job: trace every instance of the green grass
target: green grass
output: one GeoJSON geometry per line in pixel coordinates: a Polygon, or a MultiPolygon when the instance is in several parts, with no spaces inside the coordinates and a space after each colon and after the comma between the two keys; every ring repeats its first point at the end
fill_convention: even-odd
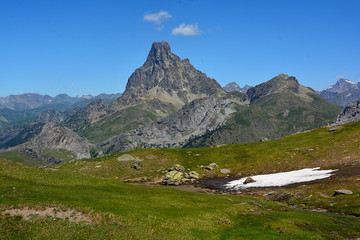
{"type": "Polygon", "coordinates": [[[187,169],[198,171],[202,177],[223,176],[219,170],[209,172],[200,166],[215,162],[222,168],[228,168],[234,176],[277,172],[312,167],[351,169],[360,168],[359,160],[360,122],[343,125],[336,132],[328,132],[326,128],[320,128],[310,132],[296,134],[280,139],[257,143],[228,145],[194,149],[142,149],[125,152],[141,159],[142,166],[140,170],[130,169],[132,161],[121,162],[116,158],[125,153],[118,153],[94,159],[74,161],[49,169],[42,169],[0,159],[0,208],[21,205],[39,206],[56,205],[66,206],[83,211],[92,211],[100,216],[113,216],[109,218],[101,217],[90,224],[76,224],[65,220],[48,218],[26,221],[18,217],[0,215],[0,239],[45,239],[52,235],[56,239],[248,239],[353,239],[360,236],[359,218],[350,215],[360,215],[360,183],[356,174],[321,181],[309,185],[275,190],[279,192],[289,192],[295,196],[284,202],[299,207],[293,209],[282,203],[262,200],[263,196],[259,198],[237,195],[218,195],[193,193],[160,186],[148,187],[123,183],[118,180],[143,181],[152,181],[161,179],[167,169],[175,163],[179,163],[187,169]],[[353,195],[332,197],[333,190],[345,187],[353,191],[353,195]],[[315,208],[326,209],[331,212],[322,213],[310,211],[315,208]]]}
{"type": "Polygon", "coordinates": [[[217,163],[221,168],[226,168],[230,169],[233,175],[242,174],[253,174],[268,173],[298,169],[306,167],[321,167],[328,168],[336,166],[345,162],[350,162],[355,159],[359,159],[358,146],[360,139],[360,122],[343,125],[337,132],[328,132],[326,127],[316,129],[308,132],[295,134],[280,139],[263,142],[227,145],[192,149],[139,149],[126,152],[129,154],[140,157],[143,161],[144,169],[133,174],[129,169],[131,162],[118,162],[116,158],[125,153],[116,153],[108,156],[82,161],[77,161],[61,166],[61,168],[83,172],[104,177],[108,176],[121,178],[126,175],[137,176],[147,175],[148,176],[155,176],[161,174],[157,171],[165,170],[175,163],[181,164],[186,168],[201,171],[205,174],[220,175],[219,171],[211,172],[207,172],[200,168],[201,165],[207,165],[213,162],[217,163]],[[94,168],[97,163],[101,163],[102,167],[94,168]]]}
{"type": "Polygon", "coordinates": [[[111,219],[104,218],[89,225],[72,223],[64,220],[51,218],[26,221],[18,217],[0,216],[0,239],[45,239],[50,237],[55,239],[201,239],[333,239],[354,238],[359,236],[360,227],[358,218],[326,213],[317,213],[289,208],[285,205],[244,196],[199,194],[180,191],[175,189],[160,187],[153,188],[126,184],[115,180],[96,178],[77,173],[66,171],[51,171],[0,160],[0,204],[3,208],[7,206],[28,205],[32,206],[61,205],[78,209],[82,211],[90,209],[100,214],[111,214],[111,219]],[[335,237],[332,231],[339,231],[335,237]]]}
{"type": "Polygon", "coordinates": [[[39,164],[33,159],[29,157],[17,150],[13,151],[0,153],[0,157],[5,158],[12,161],[22,163],[26,165],[30,165],[35,166],[39,164]]]}

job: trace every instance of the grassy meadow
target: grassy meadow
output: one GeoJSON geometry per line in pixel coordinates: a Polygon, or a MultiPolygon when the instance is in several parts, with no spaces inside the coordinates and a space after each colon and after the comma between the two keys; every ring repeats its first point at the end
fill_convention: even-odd
{"type": "Polygon", "coordinates": [[[0,163],[0,239],[202,239],[354,239],[360,236],[360,222],[358,217],[360,213],[358,166],[360,162],[359,153],[360,123],[353,123],[342,126],[336,132],[330,132],[325,128],[320,128],[310,132],[295,134],[281,139],[258,143],[218,146],[195,149],[146,149],[114,154],[100,158],[76,161],[50,168],[28,166],[18,162],[11,161],[12,155],[2,156],[0,163]],[[203,167],[213,162],[231,171],[230,177],[286,171],[309,167],[322,167],[322,169],[339,169],[339,173],[331,178],[313,183],[290,187],[255,190],[244,195],[200,193],[185,191],[156,184],[150,185],[131,184],[123,182],[159,182],[164,175],[167,169],[175,163],[183,165],[188,171],[193,170],[198,171],[202,178],[211,177],[227,177],[220,170],[210,171],[203,167]],[[40,217],[35,214],[31,220],[26,220],[21,216],[12,216],[4,212],[9,209],[21,209],[27,207],[35,209],[51,207],[74,209],[90,216],[91,222],[73,222],[69,220],[55,217],[40,217]],[[283,192],[294,194],[292,198],[282,201],[270,201],[262,194],[270,191],[283,192]],[[143,166],[139,171],[130,168],[133,161],[119,161],[118,157],[124,154],[129,154],[138,158],[143,166]],[[353,195],[332,196],[333,189],[345,188],[353,191],[353,195]]]}

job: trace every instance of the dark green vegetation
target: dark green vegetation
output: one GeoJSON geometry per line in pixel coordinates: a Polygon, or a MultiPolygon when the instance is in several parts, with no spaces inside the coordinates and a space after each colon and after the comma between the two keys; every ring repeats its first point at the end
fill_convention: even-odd
{"type": "MultiPolygon", "coordinates": [[[[325,128],[320,128],[313,131],[293,135],[277,140],[237,145],[229,145],[195,149],[151,149],[135,150],[125,153],[139,158],[143,167],[139,170],[130,169],[131,161],[118,161],[119,153],[100,158],[73,162],[50,169],[44,169],[26,166],[3,159],[0,163],[0,203],[2,210],[13,206],[20,208],[25,205],[36,206],[67,206],[85,213],[92,212],[93,222],[89,224],[70,222],[66,220],[49,218],[35,218],[29,221],[3,214],[0,218],[0,238],[11,239],[35,238],[80,239],[227,239],[354,239],[360,236],[359,207],[360,206],[358,172],[360,168],[359,160],[360,122],[343,125],[336,132],[330,132],[325,128]],[[192,193],[155,185],[145,186],[127,184],[118,180],[139,181],[155,181],[164,175],[164,170],[176,163],[182,164],[185,168],[198,171],[204,177],[223,176],[219,170],[208,171],[200,166],[215,162],[222,168],[227,168],[231,170],[232,175],[246,175],[277,172],[319,166],[323,169],[339,169],[335,176],[328,179],[309,184],[287,188],[256,189],[247,193],[259,198],[241,195],[220,195],[192,193]],[[294,195],[282,203],[262,200],[263,194],[270,191],[285,192],[294,195]],[[345,188],[353,191],[354,195],[331,196],[334,189],[345,188]]],[[[10,161],[12,156],[6,156],[10,161]]]]}

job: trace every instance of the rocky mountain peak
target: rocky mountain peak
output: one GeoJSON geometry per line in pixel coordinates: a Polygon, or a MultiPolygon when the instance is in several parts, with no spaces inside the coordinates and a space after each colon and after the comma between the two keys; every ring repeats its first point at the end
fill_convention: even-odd
{"type": "Polygon", "coordinates": [[[246,93],[248,89],[249,89],[253,86],[245,85],[242,89],[236,82],[232,82],[228,84],[223,87],[224,90],[228,92],[237,91],[241,92],[246,93]]]}
{"type": "Polygon", "coordinates": [[[277,93],[286,92],[294,94],[306,100],[310,101],[312,99],[306,94],[310,92],[315,93],[312,89],[303,86],[299,84],[297,79],[295,77],[284,74],[281,74],[277,76],[266,82],[249,89],[247,92],[247,94],[252,102],[253,101],[259,98],[273,94],[277,93]]]}
{"type": "Polygon", "coordinates": [[[155,42],[153,43],[144,66],[154,66],[156,65],[160,67],[167,67],[172,64],[170,63],[181,61],[181,59],[177,56],[171,52],[171,50],[170,45],[165,41],[161,41],[163,42],[155,42]]]}
{"type": "Polygon", "coordinates": [[[332,92],[336,92],[340,93],[346,91],[350,89],[356,89],[357,87],[357,85],[351,81],[347,79],[341,78],[336,82],[336,83],[332,85],[327,89],[325,89],[332,92]]]}
{"type": "Polygon", "coordinates": [[[154,42],[147,57],[146,62],[132,74],[128,80],[125,91],[122,97],[118,100],[117,104],[121,106],[127,106],[136,104],[153,99],[157,99],[163,102],[170,103],[179,109],[185,104],[195,99],[215,95],[223,94],[225,92],[218,83],[213,79],[209,78],[203,73],[195,69],[187,58],[183,60],[172,52],[170,46],[166,41],[161,42],[154,42]]]}

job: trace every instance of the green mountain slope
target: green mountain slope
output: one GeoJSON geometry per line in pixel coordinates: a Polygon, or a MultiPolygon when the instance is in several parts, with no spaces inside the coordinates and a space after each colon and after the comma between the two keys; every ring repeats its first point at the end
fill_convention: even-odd
{"type": "Polygon", "coordinates": [[[302,131],[309,130],[325,125],[336,120],[337,115],[341,109],[341,106],[330,103],[321,97],[314,91],[299,84],[295,78],[282,74],[266,82],[248,90],[247,94],[250,99],[250,106],[239,106],[237,112],[222,126],[214,131],[208,132],[202,136],[196,136],[187,143],[184,147],[195,147],[208,146],[222,144],[227,144],[251,142],[255,142],[265,138],[272,139],[282,137],[294,133],[302,131]]]}

